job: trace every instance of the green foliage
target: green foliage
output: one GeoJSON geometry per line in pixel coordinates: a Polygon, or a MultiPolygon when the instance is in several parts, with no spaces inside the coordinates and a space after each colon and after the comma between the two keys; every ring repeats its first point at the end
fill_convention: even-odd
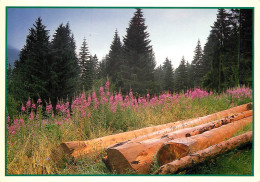
{"type": "Polygon", "coordinates": [[[123,48],[123,56],[124,64],[122,68],[122,92],[125,93],[131,89],[135,92],[141,94],[145,94],[148,92],[153,92],[154,84],[154,72],[155,64],[154,54],[151,45],[150,47],[149,33],[146,31],[147,27],[145,24],[145,20],[142,13],[141,9],[137,9],[134,15],[129,24],[129,28],[127,28],[127,33],[123,40],[124,43],[123,48]]]}
{"type": "Polygon", "coordinates": [[[174,90],[174,79],[173,68],[171,62],[167,57],[165,61],[163,64],[163,73],[164,71],[163,76],[163,90],[173,92],[174,90]]]}
{"type": "Polygon", "coordinates": [[[253,161],[252,149],[250,145],[243,148],[235,149],[216,158],[205,162],[201,164],[199,164],[188,170],[186,170],[186,174],[199,174],[203,175],[207,174],[214,175],[252,175],[252,159],[253,161]]]}
{"type": "Polygon", "coordinates": [[[107,60],[107,65],[106,67],[108,76],[111,78],[111,82],[116,84],[117,88],[123,87],[122,86],[122,82],[120,78],[121,77],[120,75],[122,71],[123,58],[122,55],[122,46],[119,35],[118,36],[118,32],[116,29],[113,41],[110,47],[110,49],[107,60]]]}
{"type": "Polygon", "coordinates": [[[184,90],[188,89],[189,85],[189,79],[188,72],[187,63],[183,56],[179,66],[176,70],[175,73],[175,86],[176,84],[175,90],[178,92],[182,91],[180,90],[184,90]]]}
{"type": "Polygon", "coordinates": [[[48,87],[48,83],[49,73],[47,68],[49,64],[50,51],[48,30],[46,30],[46,26],[42,24],[41,18],[38,18],[32,28],[29,29],[29,34],[26,39],[26,43],[24,47],[20,53],[20,60],[15,62],[14,75],[14,84],[16,88],[13,92],[15,99],[23,101],[29,97],[33,98],[35,101],[38,97],[39,94],[43,98],[47,99],[50,95],[48,87]]]}
{"type": "Polygon", "coordinates": [[[197,45],[194,52],[194,56],[191,64],[191,68],[189,72],[190,73],[190,77],[191,85],[190,83],[191,88],[196,87],[202,86],[201,83],[204,75],[203,70],[203,51],[201,47],[200,40],[198,40],[197,45]]]}
{"type": "Polygon", "coordinates": [[[57,102],[57,98],[61,98],[65,99],[67,98],[71,98],[75,92],[78,81],[78,77],[79,71],[78,63],[75,51],[75,42],[68,23],[65,25],[61,24],[57,29],[53,37],[54,37],[51,43],[52,53],[51,52],[52,57],[50,65],[51,74],[50,77],[50,85],[49,89],[51,94],[50,95],[51,100],[55,107],[57,102]]]}
{"type": "Polygon", "coordinates": [[[21,107],[21,103],[16,100],[15,100],[13,96],[9,94],[7,94],[7,102],[6,100],[7,104],[7,115],[11,118],[17,117],[19,115],[19,111],[21,107]]]}
{"type": "MultiPolygon", "coordinates": [[[[208,89],[212,89],[220,92],[224,89],[236,86],[240,84],[252,85],[252,10],[240,9],[242,10],[234,10],[228,11],[224,9],[219,9],[217,16],[217,20],[215,21],[210,34],[207,42],[204,49],[203,64],[210,63],[210,68],[208,72],[204,74],[203,86],[208,89]]],[[[206,70],[208,66],[204,66],[203,70],[206,70]]]]}
{"type": "Polygon", "coordinates": [[[90,59],[90,54],[87,46],[86,39],[84,38],[81,49],[80,50],[79,55],[79,59],[78,61],[80,69],[80,77],[81,81],[80,84],[83,88],[87,90],[91,88],[93,80],[92,76],[93,74],[93,70],[90,59]]]}

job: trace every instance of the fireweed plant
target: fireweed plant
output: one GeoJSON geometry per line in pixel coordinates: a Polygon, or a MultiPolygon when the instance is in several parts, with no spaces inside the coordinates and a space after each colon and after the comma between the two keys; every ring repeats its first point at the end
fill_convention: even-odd
{"type": "Polygon", "coordinates": [[[140,128],[172,122],[186,119],[199,117],[252,101],[252,88],[243,87],[231,88],[220,94],[205,91],[205,90],[198,88],[180,93],[163,93],[158,96],[148,94],[144,96],[135,97],[131,91],[124,96],[120,93],[111,93],[109,89],[109,82],[107,81],[105,85],[100,87],[98,91],[93,91],[87,94],[84,92],[74,98],[71,103],[67,101],[59,100],[55,108],[56,112],[54,114],[54,109],[51,103],[47,103],[43,111],[42,101],[40,98],[35,102],[29,98],[27,102],[21,106],[21,111],[18,117],[12,119],[7,115],[6,123],[7,159],[7,174],[41,174],[34,165],[38,164],[44,166],[49,174],[76,174],[80,172],[80,168],[71,167],[71,163],[65,164],[62,168],[56,166],[54,162],[50,159],[52,149],[62,142],[77,140],[86,140],[140,128]]]}

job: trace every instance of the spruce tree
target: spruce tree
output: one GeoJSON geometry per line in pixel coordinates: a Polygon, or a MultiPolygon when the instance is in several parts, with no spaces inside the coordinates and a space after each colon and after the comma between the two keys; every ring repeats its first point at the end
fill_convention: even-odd
{"type": "Polygon", "coordinates": [[[167,57],[163,64],[163,73],[164,71],[163,78],[163,87],[164,91],[168,91],[173,92],[174,90],[174,81],[173,68],[171,62],[167,57]]]}
{"type": "Polygon", "coordinates": [[[187,61],[186,60],[186,64],[187,76],[187,81],[185,87],[188,89],[190,89],[194,87],[194,77],[193,77],[191,64],[187,61]]]}
{"type": "Polygon", "coordinates": [[[148,92],[151,92],[154,87],[154,74],[155,62],[153,50],[151,44],[150,46],[149,33],[146,31],[147,27],[141,9],[137,9],[134,15],[129,24],[129,28],[127,28],[127,33],[123,40],[124,43],[123,48],[123,57],[124,59],[123,72],[122,76],[124,81],[123,82],[124,84],[122,90],[123,92],[127,92],[130,88],[134,91],[140,94],[144,94],[148,92]]]}
{"type": "Polygon", "coordinates": [[[106,55],[106,56],[102,58],[100,62],[98,64],[97,78],[100,79],[106,79],[108,75],[107,63],[108,59],[108,55],[106,55]]]}
{"type": "Polygon", "coordinates": [[[240,32],[239,36],[240,40],[240,47],[239,51],[240,51],[239,71],[239,76],[240,84],[243,84],[248,86],[252,86],[252,70],[253,64],[252,66],[253,55],[252,53],[253,51],[253,11],[252,9],[241,9],[240,12],[240,20],[239,18],[240,26],[240,32]]]}
{"type": "Polygon", "coordinates": [[[191,87],[196,87],[201,86],[202,79],[204,75],[203,74],[202,62],[203,56],[203,52],[201,47],[200,40],[198,40],[197,45],[194,52],[194,56],[193,59],[191,63],[191,70],[190,75],[193,81],[192,82],[191,87]]]}
{"type": "Polygon", "coordinates": [[[209,70],[205,76],[204,75],[203,85],[205,88],[216,90],[220,92],[224,89],[230,87],[234,87],[240,84],[252,85],[252,10],[248,9],[233,9],[229,11],[223,9],[218,11],[217,19],[212,28],[210,35],[204,48],[203,65],[202,63],[203,73],[210,66],[209,70]]]}
{"type": "Polygon", "coordinates": [[[75,42],[68,23],[65,25],[61,24],[56,30],[51,43],[52,49],[52,56],[51,79],[51,96],[52,94],[51,100],[55,106],[58,97],[64,99],[72,97],[76,90],[77,85],[78,81],[78,77],[80,72],[77,58],[75,50],[75,42]]]}
{"type": "Polygon", "coordinates": [[[184,56],[183,56],[180,63],[179,67],[176,69],[175,74],[175,82],[176,88],[175,86],[176,91],[178,91],[179,92],[188,88],[188,79],[187,64],[185,59],[184,56]]]}
{"type": "Polygon", "coordinates": [[[29,29],[29,34],[26,39],[26,43],[22,49],[20,53],[19,60],[15,62],[14,75],[14,80],[16,87],[14,95],[17,100],[25,101],[29,97],[35,101],[39,96],[44,99],[50,98],[49,76],[50,66],[49,62],[50,58],[49,31],[50,30],[46,30],[46,26],[42,24],[42,20],[39,16],[32,28],[29,29]]]}
{"type": "Polygon", "coordinates": [[[230,14],[224,9],[219,9],[218,12],[217,16],[217,20],[215,21],[211,31],[210,38],[211,44],[213,44],[213,50],[211,58],[211,69],[209,73],[207,75],[206,80],[204,80],[204,86],[217,90],[219,92],[223,90],[226,86],[227,80],[226,82],[224,72],[229,72],[228,68],[227,66],[230,61],[227,53],[229,52],[228,45],[230,40],[231,28],[231,24],[229,20],[230,16],[230,14]]]}
{"type": "Polygon", "coordinates": [[[122,85],[118,85],[117,82],[119,80],[120,80],[121,67],[123,63],[122,56],[122,46],[119,35],[118,36],[118,32],[116,29],[115,33],[112,44],[111,43],[109,54],[108,53],[107,68],[109,77],[111,77],[111,81],[120,87],[122,85]]]}
{"type": "Polygon", "coordinates": [[[163,91],[164,83],[164,73],[163,68],[160,64],[155,70],[154,77],[155,75],[155,93],[158,94],[163,91]]]}
{"type": "Polygon", "coordinates": [[[87,85],[88,75],[89,77],[88,72],[88,62],[90,59],[90,55],[87,45],[86,39],[84,38],[81,49],[80,49],[78,62],[80,69],[81,73],[80,71],[80,83],[81,81],[80,85],[86,89],[90,88],[89,87],[88,83],[87,85]]]}
{"type": "Polygon", "coordinates": [[[97,74],[98,76],[99,64],[98,59],[96,53],[93,57],[91,56],[92,61],[93,63],[94,71],[93,76],[94,74],[94,80],[98,78],[97,74]]]}

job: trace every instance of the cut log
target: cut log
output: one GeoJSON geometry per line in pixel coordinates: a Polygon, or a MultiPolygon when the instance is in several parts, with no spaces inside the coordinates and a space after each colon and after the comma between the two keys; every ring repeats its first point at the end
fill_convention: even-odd
{"type": "Polygon", "coordinates": [[[173,131],[182,128],[189,127],[195,125],[201,124],[221,118],[226,117],[232,114],[239,113],[247,110],[247,104],[243,105],[239,106],[222,111],[206,116],[195,119],[191,119],[184,121],[174,122],[156,126],[144,128],[137,130],[107,136],[95,139],[84,141],[74,141],[61,143],[58,147],[54,149],[52,155],[55,160],[66,159],[71,157],[75,159],[83,155],[85,156],[89,155],[93,153],[98,154],[102,150],[108,147],[117,143],[123,142],[127,142],[128,140],[152,133],[151,136],[147,136],[142,139],[142,137],[136,139],[141,141],[148,138],[146,137],[152,138],[156,135],[173,131]],[[157,132],[155,131],[159,131],[157,134],[152,132],[157,132]],[[189,124],[186,123],[189,122],[189,124]]]}
{"type": "Polygon", "coordinates": [[[198,130],[201,131],[211,130],[212,129],[221,126],[222,124],[226,124],[248,116],[252,115],[252,111],[246,111],[235,116],[233,115],[228,118],[223,119],[215,121],[194,127],[190,128],[187,128],[168,133],[167,135],[160,135],[150,139],[138,142],[131,142],[119,144],[110,148],[106,150],[108,157],[108,163],[111,169],[116,171],[118,173],[122,174],[130,170],[132,170],[139,174],[147,174],[150,172],[150,168],[154,160],[154,157],[163,144],[174,139],[184,137],[188,134],[198,130]]]}
{"type": "Polygon", "coordinates": [[[196,164],[204,162],[207,160],[211,159],[228,151],[245,144],[252,143],[252,131],[251,131],[244,134],[234,137],[231,138],[227,140],[211,146],[205,149],[199,151],[195,153],[189,154],[189,155],[182,158],[166,164],[160,167],[154,174],[175,174],[184,170],[192,167],[196,164]]]}
{"type": "Polygon", "coordinates": [[[245,118],[218,128],[216,128],[212,130],[204,132],[204,133],[186,138],[181,138],[175,139],[164,144],[163,145],[158,152],[156,156],[158,161],[159,165],[163,165],[179,158],[181,158],[189,154],[206,148],[210,146],[218,143],[233,136],[236,132],[240,131],[246,125],[250,123],[252,123],[252,116],[245,118]]]}

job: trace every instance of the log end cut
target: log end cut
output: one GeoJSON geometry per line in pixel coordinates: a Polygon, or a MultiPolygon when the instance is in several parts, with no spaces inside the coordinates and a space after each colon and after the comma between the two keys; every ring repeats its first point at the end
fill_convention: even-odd
{"type": "Polygon", "coordinates": [[[167,142],[169,143],[164,144],[157,153],[156,158],[157,156],[157,160],[160,166],[187,155],[189,153],[188,149],[189,149],[187,146],[181,143],[171,142],[167,142]]]}
{"type": "Polygon", "coordinates": [[[108,148],[110,149],[107,149],[108,160],[106,165],[109,166],[109,167],[112,172],[114,171],[119,174],[123,174],[127,173],[131,170],[131,166],[124,156],[117,150],[112,148],[108,148]]]}

